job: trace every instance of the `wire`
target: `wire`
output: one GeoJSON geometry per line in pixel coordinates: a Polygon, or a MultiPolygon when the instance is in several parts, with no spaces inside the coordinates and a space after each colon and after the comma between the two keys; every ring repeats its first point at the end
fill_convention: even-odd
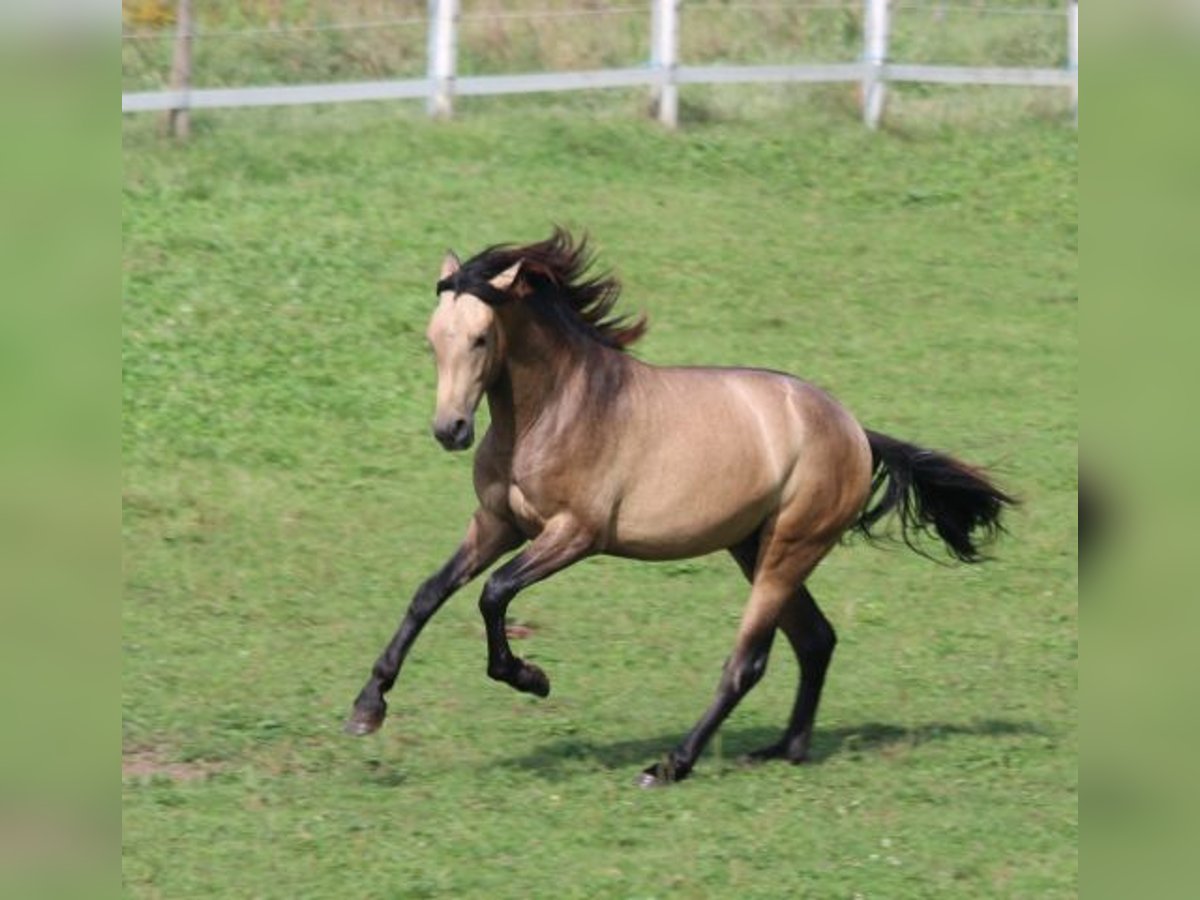
{"type": "MultiPolygon", "coordinates": [[[[187,36],[192,38],[273,36],[286,37],[297,34],[337,31],[370,30],[420,25],[427,25],[429,21],[428,17],[409,17],[359,22],[330,23],[306,26],[291,26],[275,28],[225,29],[193,29],[187,36]]],[[[149,32],[135,32],[121,35],[123,40],[149,40],[179,37],[177,30],[168,30],[149,32]]]]}
{"type": "Polygon", "coordinates": [[[969,5],[958,3],[948,3],[933,0],[926,3],[901,3],[893,5],[892,9],[898,11],[917,11],[942,14],[1012,15],[1017,16],[1053,17],[1063,17],[1066,11],[1065,7],[1058,9],[1009,6],[969,5]]]}
{"type": "Polygon", "coordinates": [[[545,18],[549,19],[558,18],[597,17],[609,15],[646,14],[649,7],[613,7],[601,9],[575,10],[536,9],[525,11],[511,11],[461,14],[459,20],[472,22],[483,21],[545,18]]]}

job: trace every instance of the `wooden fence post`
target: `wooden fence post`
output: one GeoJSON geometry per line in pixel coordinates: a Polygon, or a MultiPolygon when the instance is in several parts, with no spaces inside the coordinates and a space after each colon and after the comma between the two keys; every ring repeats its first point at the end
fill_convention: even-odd
{"type": "Polygon", "coordinates": [[[450,118],[453,113],[454,85],[456,74],[457,50],[457,30],[459,18],[459,0],[429,0],[428,76],[430,81],[430,94],[427,105],[428,113],[435,118],[450,118]]]}
{"type": "Polygon", "coordinates": [[[658,73],[660,80],[656,83],[653,93],[652,107],[660,123],[669,128],[676,128],[678,117],[678,88],[675,82],[675,73],[678,62],[678,0],[652,0],[651,59],[651,66],[658,73]]]}
{"type": "Polygon", "coordinates": [[[1079,7],[1078,0],[1068,0],[1067,8],[1068,20],[1068,68],[1074,76],[1071,92],[1072,110],[1076,124],[1078,124],[1078,102],[1079,96],[1078,77],[1079,47],[1079,7]]]}
{"type": "Polygon", "coordinates": [[[165,125],[166,134],[185,141],[190,135],[190,121],[188,105],[188,93],[191,83],[192,31],[191,0],[177,0],[177,30],[171,74],[171,90],[183,93],[183,105],[168,110],[165,125]]]}
{"type": "Polygon", "coordinates": [[[864,37],[865,43],[864,62],[866,69],[862,87],[863,121],[871,129],[878,128],[886,101],[886,83],[883,76],[883,67],[886,62],[889,24],[888,17],[888,0],[866,0],[864,24],[864,37]]]}

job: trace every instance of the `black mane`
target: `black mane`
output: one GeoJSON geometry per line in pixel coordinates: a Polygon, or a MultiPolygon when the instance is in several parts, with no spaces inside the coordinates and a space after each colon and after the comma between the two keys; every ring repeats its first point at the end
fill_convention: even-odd
{"type": "Polygon", "coordinates": [[[437,283],[437,291],[452,290],[458,293],[468,293],[491,305],[500,305],[520,295],[547,321],[566,333],[585,336],[615,349],[624,350],[642,336],[647,326],[644,315],[635,319],[611,314],[621,291],[619,280],[607,274],[586,277],[593,262],[586,237],[577,241],[564,229],[556,227],[550,238],[542,242],[521,246],[506,244],[490,246],[463,263],[457,272],[437,283]],[[521,266],[517,279],[507,291],[499,291],[488,282],[519,261],[521,266]]]}

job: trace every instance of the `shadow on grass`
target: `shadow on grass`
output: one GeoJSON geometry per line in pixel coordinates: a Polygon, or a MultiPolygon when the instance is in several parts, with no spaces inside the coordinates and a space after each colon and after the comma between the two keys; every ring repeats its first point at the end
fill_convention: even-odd
{"type": "MultiPolygon", "coordinates": [[[[860,725],[818,730],[814,736],[808,764],[819,764],[835,756],[888,755],[928,743],[964,737],[997,738],[1028,735],[1050,736],[1050,732],[1035,723],[989,719],[967,724],[931,723],[910,727],[887,723],[869,722],[860,725]]],[[[533,771],[550,778],[566,778],[577,772],[580,764],[615,769],[646,765],[660,758],[682,738],[680,733],[651,738],[609,742],[600,742],[577,738],[562,739],[546,743],[525,754],[504,760],[501,764],[508,767],[533,771]]],[[[723,758],[734,760],[775,741],[780,733],[778,729],[757,727],[725,730],[718,734],[723,758]]]]}

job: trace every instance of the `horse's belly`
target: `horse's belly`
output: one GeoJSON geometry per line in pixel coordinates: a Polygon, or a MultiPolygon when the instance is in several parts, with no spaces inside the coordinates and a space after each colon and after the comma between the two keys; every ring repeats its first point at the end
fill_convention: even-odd
{"type": "Polygon", "coordinates": [[[633,442],[634,458],[625,471],[631,473],[623,483],[612,529],[612,553],[639,558],[680,558],[704,554],[728,547],[748,537],[778,506],[782,490],[796,459],[798,434],[782,414],[783,404],[769,405],[764,413],[750,414],[743,393],[728,389],[705,402],[706,415],[672,423],[673,428],[656,430],[647,426],[641,440],[633,442]]]}
{"type": "Polygon", "coordinates": [[[695,485],[691,491],[665,490],[632,495],[625,498],[617,514],[607,552],[616,555],[647,559],[668,559],[693,557],[729,547],[748,537],[764,520],[777,503],[776,493],[771,486],[763,485],[752,491],[724,492],[705,485],[695,485]]]}

